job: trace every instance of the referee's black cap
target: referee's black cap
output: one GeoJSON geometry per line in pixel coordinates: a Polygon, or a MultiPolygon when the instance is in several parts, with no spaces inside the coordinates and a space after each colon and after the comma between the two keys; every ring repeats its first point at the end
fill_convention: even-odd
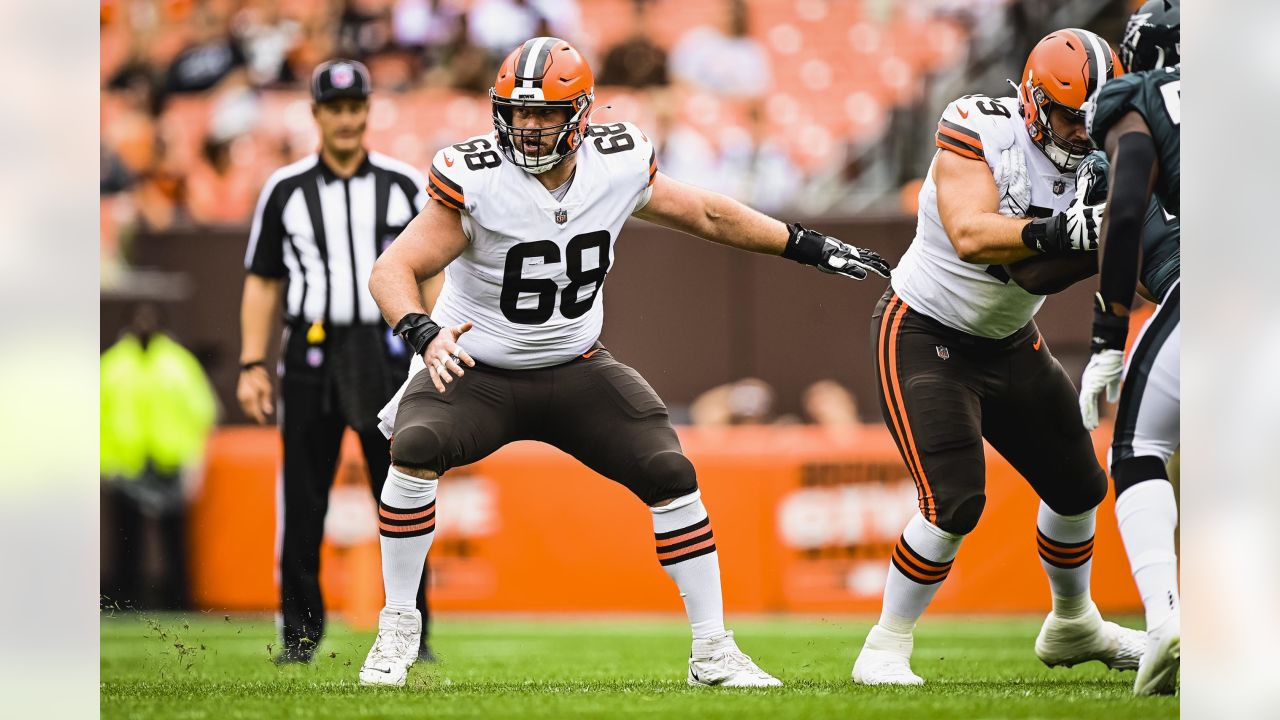
{"type": "Polygon", "coordinates": [[[357,61],[339,58],[325,62],[317,66],[312,75],[311,90],[315,102],[322,103],[341,98],[350,98],[367,99],[371,92],[371,80],[369,70],[364,64],[357,61]]]}

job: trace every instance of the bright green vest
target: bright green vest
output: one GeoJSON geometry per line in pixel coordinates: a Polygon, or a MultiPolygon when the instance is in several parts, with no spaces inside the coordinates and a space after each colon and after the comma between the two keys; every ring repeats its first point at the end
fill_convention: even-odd
{"type": "Polygon", "coordinates": [[[171,473],[200,460],[206,440],[216,418],[216,398],[202,367],[190,352],[165,335],[155,334],[145,350],[137,336],[127,335],[101,355],[100,362],[100,412],[101,434],[100,469],[103,476],[134,479],[141,475],[149,460],[160,472],[171,473]]]}

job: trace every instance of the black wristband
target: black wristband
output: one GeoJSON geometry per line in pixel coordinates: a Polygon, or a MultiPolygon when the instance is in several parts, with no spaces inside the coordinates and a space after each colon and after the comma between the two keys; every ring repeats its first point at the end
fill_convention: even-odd
{"type": "Polygon", "coordinates": [[[252,361],[241,363],[239,371],[244,372],[261,367],[265,368],[265,360],[256,360],[252,361]]]}
{"type": "Polygon", "coordinates": [[[805,228],[797,223],[791,223],[786,226],[789,232],[788,241],[782,253],[782,257],[807,265],[818,266],[822,261],[826,235],[805,228]]]}
{"type": "Polygon", "coordinates": [[[1039,253],[1048,253],[1062,250],[1059,246],[1060,230],[1058,226],[1061,215],[1055,215],[1048,218],[1037,218],[1023,226],[1021,233],[1022,240],[1027,247],[1039,253]]]}
{"type": "Polygon", "coordinates": [[[429,343],[442,330],[428,315],[421,313],[409,313],[400,320],[392,331],[399,336],[414,349],[416,354],[421,355],[429,343]]]}
{"type": "Polygon", "coordinates": [[[1092,353],[1097,353],[1103,350],[1118,350],[1123,351],[1127,340],[1129,324],[1127,316],[1120,316],[1095,308],[1090,347],[1092,353]]]}

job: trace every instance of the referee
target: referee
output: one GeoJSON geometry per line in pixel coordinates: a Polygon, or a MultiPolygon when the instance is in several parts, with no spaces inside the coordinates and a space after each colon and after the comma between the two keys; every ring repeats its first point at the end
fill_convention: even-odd
{"type": "MultiPolygon", "coordinates": [[[[310,662],[323,634],[326,617],[318,577],[324,521],[344,430],[349,425],[359,436],[377,502],[390,465],[389,443],[377,427],[377,413],[406,378],[410,354],[401,340],[389,331],[367,289],[369,273],[378,256],[426,203],[425,178],[410,165],[366,150],[363,143],[371,88],[370,74],[362,63],[339,59],[318,65],[312,77],[313,113],[321,139],[320,152],[275,171],[262,190],[253,219],[245,261],[247,273],[241,306],[241,366],[236,395],[245,413],[262,425],[273,412],[271,376],[265,359],[277,308],[284,291],[284,332],[281,346],[278,424],[282,431],[284,452],[277,526],[283,644],[276,663],[310,662]]],[[[420,586],[417,603],[424,625],[419,658],[433,660],[427,641],[425,594],[420,586]]]]}

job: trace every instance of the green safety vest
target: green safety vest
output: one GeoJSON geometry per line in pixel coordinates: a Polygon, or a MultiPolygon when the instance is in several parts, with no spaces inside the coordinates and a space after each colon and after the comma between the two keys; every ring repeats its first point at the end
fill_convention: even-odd
{"type": "Polygon", "coordinates": [[[200,460],[207,438],[216,418],[216,398],[203,368],[191,353],[169,337],[156,333],[145,348],[135,335],[127,335],[103,353],[100,359],[100,414],[101,432],[100,471],[103,476],[135,479],[141,475],[149,462],[160,472],[171,473],[200,460]]]}

